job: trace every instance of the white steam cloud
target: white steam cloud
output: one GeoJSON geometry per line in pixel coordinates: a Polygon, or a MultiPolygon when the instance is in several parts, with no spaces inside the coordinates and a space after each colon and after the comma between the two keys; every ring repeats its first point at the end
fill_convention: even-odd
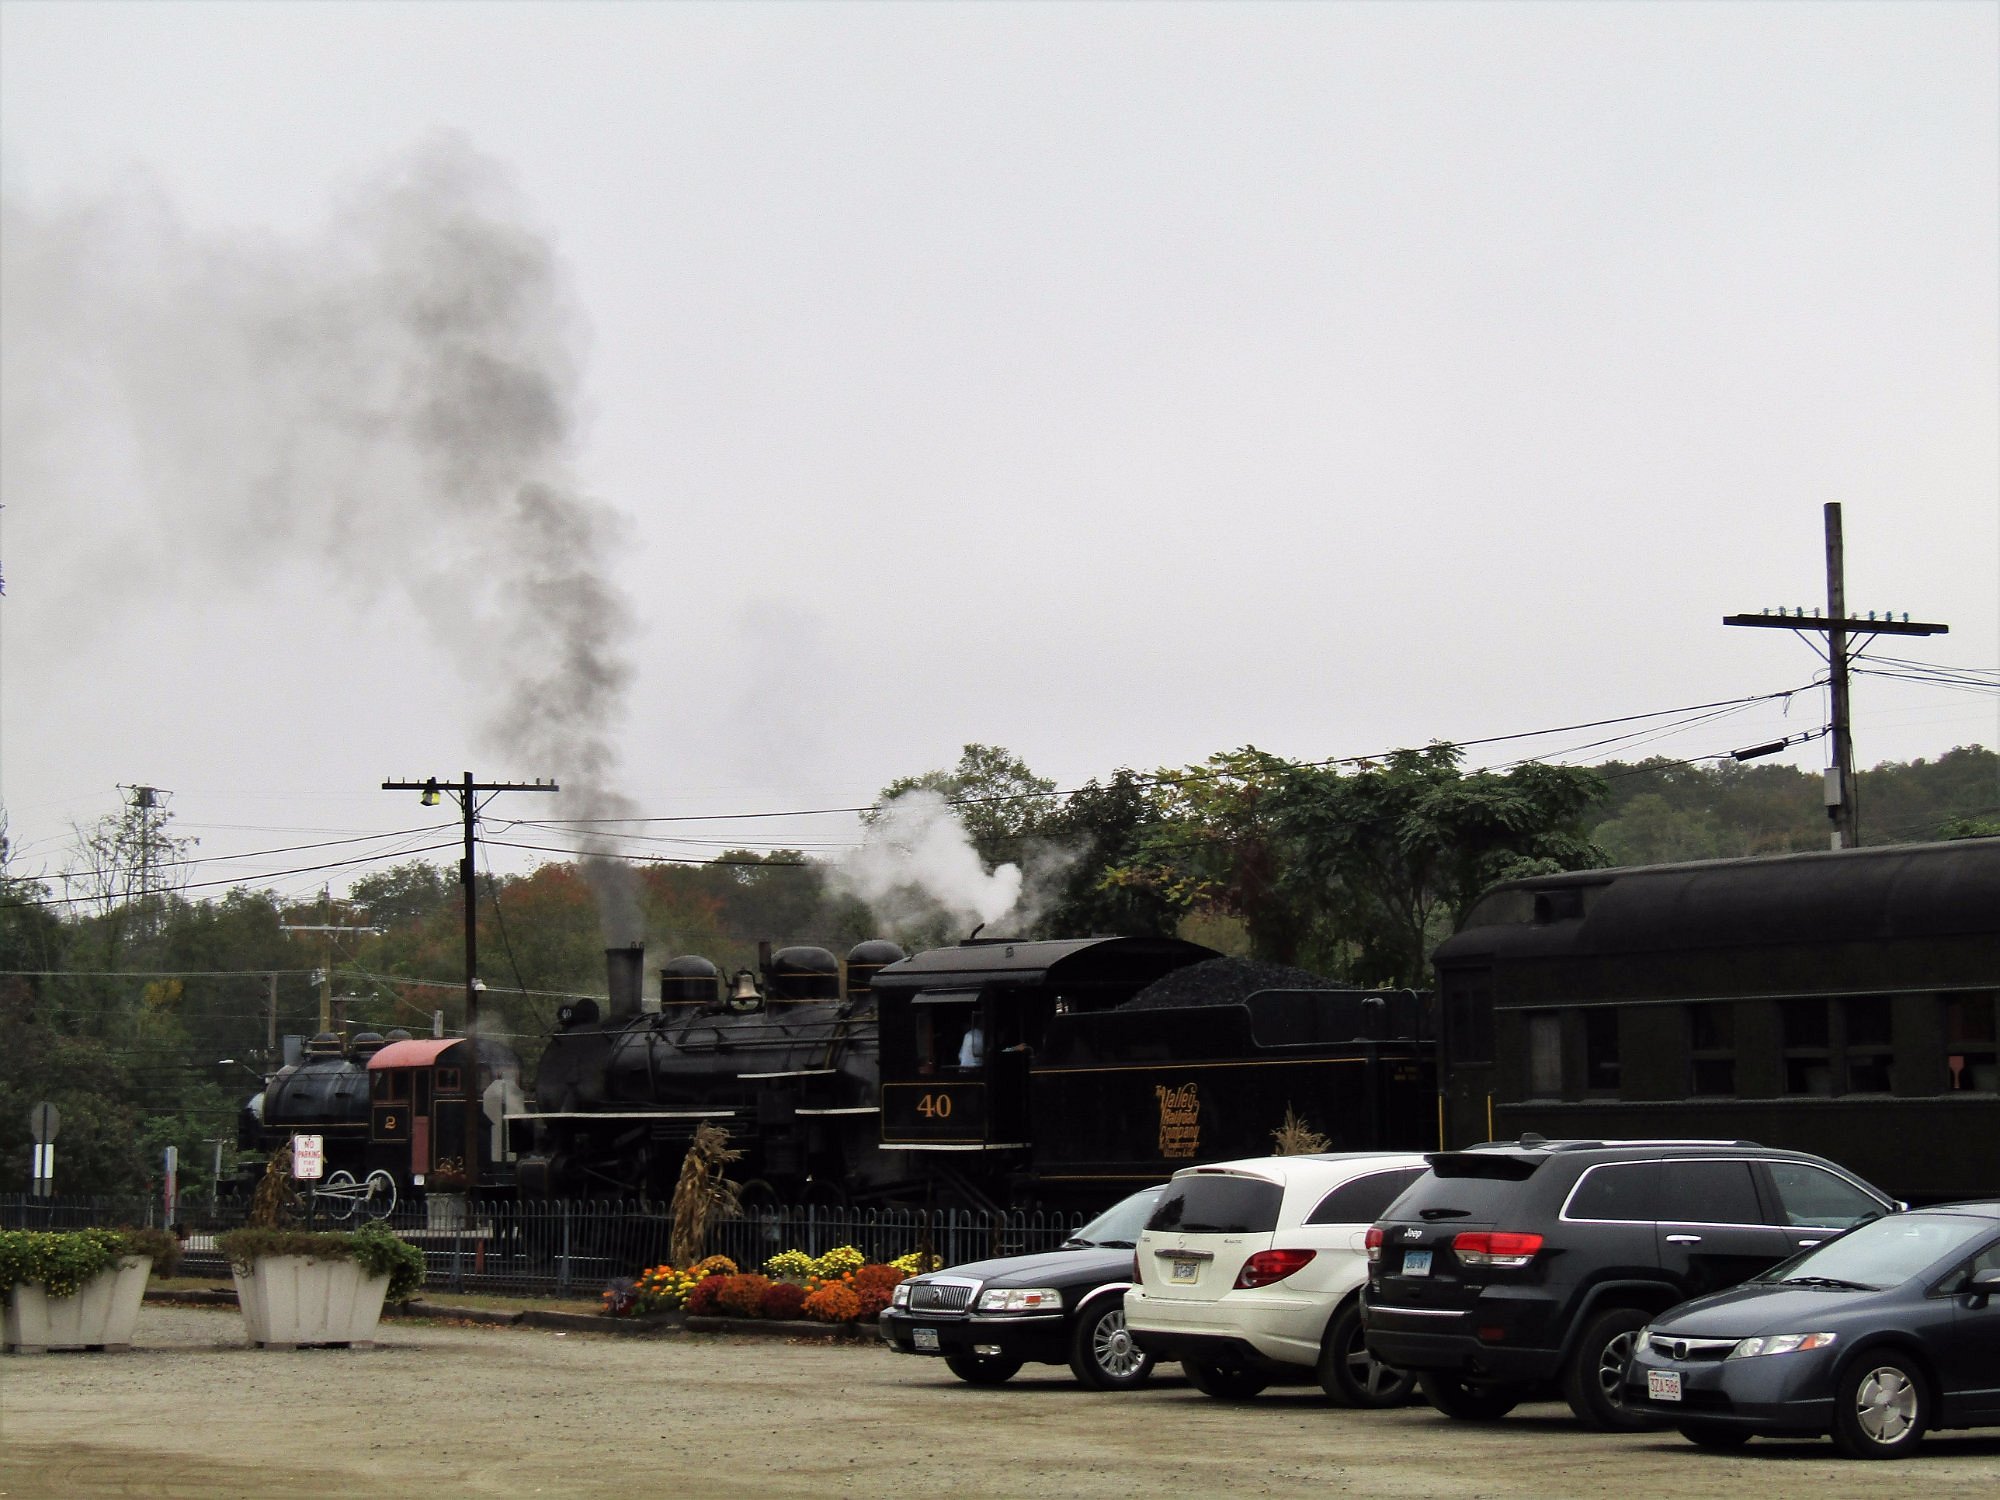
{"type": "Polygon", "coordinates": [[[1077,855],[1040,841],[1027,850],[1025,866],[1007,862],[988,870],[955,809],[936,791],[917,789],[888,801],[866,829],[862,847],[831,868],[833,886],[862,900],[887,931],[950,941],[981,925],[1003,925],[1008,936],[1030,932],[1077,855]]]}
{"type": "Polygon", "coordinates": [[[896,930],[908,930],[947,918],[965,928],[997,922],[1015,911],[1023,890],[1023,872],[1017,864],[1003,864],[988,872],[955,811],[939,793],[919,789],[888,801],[866,831],[862,847],[835,866],[835,884],[867,903],[876,918],[896,930]]]}

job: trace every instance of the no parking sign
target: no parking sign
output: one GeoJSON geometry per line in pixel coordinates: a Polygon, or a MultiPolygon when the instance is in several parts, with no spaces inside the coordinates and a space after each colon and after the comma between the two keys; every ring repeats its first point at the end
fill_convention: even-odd
{"type": "Polygon", "coordinates": [[[318,1180],[324,1175],[324,1146],[323,1137],[319,1135],[298,1135],[293,1138],[293,1154],[292,1175],[297,1180],[318,1180]]]}

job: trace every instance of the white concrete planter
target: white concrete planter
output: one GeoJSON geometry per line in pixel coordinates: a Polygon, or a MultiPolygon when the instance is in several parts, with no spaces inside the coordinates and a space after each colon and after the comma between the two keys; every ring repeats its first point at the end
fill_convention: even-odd
{"type": "Polygon", "coordinates": [[[307,1345],[371,1346],[390,1278],[386,1275],[368,1276],[356,1262],[291,1256],[258,1257],[249,1272],[232,1269],[251,1343],[268,1348],[294,1348],[307,1345]]]}
{"type": "Polygon", "coordinates": [[[54,1298],[39,1284],[19,1284],[9,1291],[4,1316],[4,1346],[9,1352],[38,1353],[53,1349],[129,1349],[152,1265],[151,1256],[127,1256],[83,1284],[72,1297],[54,1298]]]}

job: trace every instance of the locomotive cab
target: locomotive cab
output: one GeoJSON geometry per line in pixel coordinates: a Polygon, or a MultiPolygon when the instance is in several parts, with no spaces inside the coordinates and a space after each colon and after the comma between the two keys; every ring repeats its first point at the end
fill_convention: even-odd
{"type": "Polygon", "coordinates": [[[514,1155],[504,1128],[506,1117],[522,1109],[518,1057],[500,1043],[482,1040],[477,1045],[477,1069],[468,1069],[469,1052],[466,1038],[394,1041],[382,1046],[367,1059],[370,1107],[369,1116],[370,1163],[418,1186],[465,1191],[473,1182],[491,1186],[506,1176],[514,1155]],[[468,1173],[468,1124],[472,1124],[471,1161],[468,1173]]]}
{"type": "MultiPolygon", "coordinates": [[[[1030,1068],[1055,1016],[1111,1008],[1167,972],[1216,956],[1211,949],[1171,939],[1099,938],[1055,941],[975,941],[922,953],[883,969],[875,979],[881,1041],[881,1142],[887,1147],[944,1153],[1026,1153],[1029,1141],[1030,1068]]],[[[976,1173],[981,1163],[961,1164],[976,1173]]]]}

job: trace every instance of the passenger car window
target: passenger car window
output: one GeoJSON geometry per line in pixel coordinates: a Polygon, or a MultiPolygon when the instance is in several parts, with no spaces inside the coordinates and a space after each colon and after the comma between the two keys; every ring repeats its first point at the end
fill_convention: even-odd
{"type": "Polygon", "coordinates": [[[1276,1183],[1218,1173],[1193,1175],[1173,1181],[1147,1223],[1147,1229],[1199,1233],[1265,1233],[1275,1228],[1283,1193],[1276,1183]]]}
{"type": "Polygon", "coordinates": [[[1758,1225],[1765,1221],[1756,1193],[1750,1163],[1743,1161],[1713,1160],[1663,1161],[1655,1219],[1668,1223],[1758,1225]]]}
{"type": "Polygon", "coordinates": [[[1564,1211],[1564,1218],[1641,1222],[1652,1222],[1656,1216],[1658,1164],[1651,1162],[1602,1164],[1587,1171],[1574,1189],[1564,1211]]]}
{"type": "Polygon", "coordinates": [[[1346,1183],[1328,1193],[1303,1221],[1307,1224],[1349,1223],[1372,1224],[1382,1217],[1389,1205],[1427,1169],[1421,1166],[1374,1173],[1346,1183]]]}
{"type": "Polygon", "coordinates": [[[1774,1162],[1766,1164],[1779,1198],[1783,1220],[1787,1225],[1846,1228],[1880,1216],[1885,1212],[1883,1205],[1848,1181],[1825,1170],[1806,1163],[1774,1162]]]}

